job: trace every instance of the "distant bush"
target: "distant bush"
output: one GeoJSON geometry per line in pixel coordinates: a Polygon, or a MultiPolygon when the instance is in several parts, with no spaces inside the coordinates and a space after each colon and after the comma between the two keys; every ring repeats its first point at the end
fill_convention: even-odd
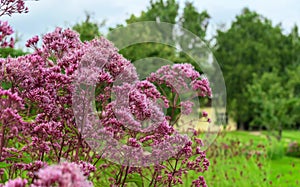
{"type": "Polygon", "coordinates": [[[0,48],[0,58],[5,58],[10,56],[11,57],[16,57],[21,56],[26,54],[26,53],[19,49],[9,48],[0,48]]]}
{"type": "Polygon", "coordinates": [[[300,144],[298,142],[294,141],[295,142],[292,142],[288,145],[286,153],[287,156],[298,157],[300,157],[300,144]]]}

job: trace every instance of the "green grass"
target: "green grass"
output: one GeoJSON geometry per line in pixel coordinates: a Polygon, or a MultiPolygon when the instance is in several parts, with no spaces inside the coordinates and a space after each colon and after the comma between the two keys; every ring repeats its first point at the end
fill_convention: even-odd
{"type": "MultiPolygon", "coordinates": [[[[266,136],[267,132],[257,133],[242,131],[237,131],[233,132],[227,132],[216,140],[216,144],[220,145],[220,144],[224,143],[234,148],[225,151],[220,148],[211,148],[208,153],[211,164],[209,171],[204,174],[204,176],[209,186],[217,187],[236,186],[248,187],[257,186],[269,186],[292,187],[300,186],[300,158],[286,157],[285,153],[288,142],[295,141],[300,141],[299,131],[289,131],[283,132],[283,137],[280,143],[274,138],[271,138],[271,142],[266,136]],[[247,157],[246,154],[255,151],[259,151],[267,156],[257,156],[247,157]],[[232,142],[240,142],[239,145],[232,144],[232,142]],[[263,149],[258,145],[264,145],[263,149]],[[240,154],[233,154],[237,151],[240,154]]],[[[195,173],[193,177],[194,179],[196,174],[195,173]]]]}
{"type": "MultiPolygon", "coordinates": [[[[300,141],[297,131],[288,131],[284,132],[282,142],[278,142],[275,138],[267,138],[266,136],[267,132],[258,133],[242,131],[236,131],[223,133],[216,139],[214,144],[208,150],[207,155],[210,161],[209,171],[202,173],[190,172],[183,180],[183,187],[191,186],[192,181],[202,175],[205,179],[209,187],[273,187],[295,187],[300,186],[300,158],[297,158],[285,156],[286,147],[290,141],[300,141]],[[254,151],[261,153],[257,155],[254,151]],[[251,156],[248,154],[254,154],[251,156]]],[[[128,186],[140,186],[134,183],[129,183],[128,186]]]]}
{"type": "Polygon", "coordinates": [[[270,175],[272,180],[276,182],[279,186],[300,186],[300,180],[299,175],[300,177],[300,159],[298,158],[296,158],[284,156],[282,159],[274,160],[271,161],[271,168],[270,175]]]}

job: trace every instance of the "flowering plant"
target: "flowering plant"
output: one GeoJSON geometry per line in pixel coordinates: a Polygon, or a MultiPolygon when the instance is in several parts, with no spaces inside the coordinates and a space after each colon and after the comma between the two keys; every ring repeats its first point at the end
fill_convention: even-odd
{"type": "MultiPolygon", "coordinates": [[[[198,132],[194,131],[191,138],[178,133],[174,125],[179,123],[181,115],[189,115],[193,110],[193,104],[188,98],[193,97],[202,98],[211,96],[211,91],[208,80],[203,77],[189,64],[178,64],[171,66],[164,66],[152,74],[145,80],[139,80],[134,66],[120,54],[113,44],[103,37],[95,39],[89,42],[82,43],[77,33],[69,29],[56,28],[54,32],[43,35],[41,47],[38,47],[39,37],[35,36],[27,41],[26,46],[35,49],[33,53],[21,57],[0,59],[0,82],[2,86],[0,90],[0,179],[4,186],[103,186],[124,186],[132,182],[140,186],[171,186],[183,183],[183,179],[191,171],[202,173],[208,169],[209,163],[205,153],[201,148],[203,142],[197,138],[198,132]],[[185,97],[179,97],[188,90],[195,94],[185,97]],[[152,149],[150,155],[144,154],[144,147],[152,149]],[[94,112],[90,107],[94,98],[94,112]],[[94,114],[98,120],[93,119],[90,114],[94,114]]],[[[28,11],[19,1],[1,1],[1,15],[11,15],[14,11],[19,13],[28,11]],[[16,7],[18,9],[4,7],[16,7]]],[[[191,182],[191,186],[206,186],[204,178],[200,176],[191,182]]],[[[202,116],[206,121],[210,121],[207,117],[207,113],[203,112],[202,116]]]]}

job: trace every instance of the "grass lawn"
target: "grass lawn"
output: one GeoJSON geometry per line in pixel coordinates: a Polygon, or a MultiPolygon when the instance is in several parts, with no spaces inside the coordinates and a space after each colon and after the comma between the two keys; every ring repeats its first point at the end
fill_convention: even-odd
{"type": "Polygon", "coordinates": [[[300,186],[300,158],[297,158],[285,156],[286,147],[289,143],[287,142],[296,141],[300,142],[300,131],[288,131],[284,132],[282,141],[279,144],[276,139],[268,140],[266,136],[267,132],[257,132],[236,131],[232,132],[227,132],[216,140],[216,144],[223,145],[218,147],[210,149],[208,153],[211,164],[208,172],[203,176],[207,179],[208,186],[218,187],[235,186],[248,187],[257,186],[269,186],[284,187],[282,186],[293,187],[300,186]],[[255,151],[265,153],[260,156],[255,154],[255,151]],[[253,156],[248,156],[253,153],[253,156]],[[236,142],[239,142],[237,146],[236,142]]]}
{"type": "Polygon", "coordinates": [[[298,158],[296,158],[284,156],[283,158],[271,161],[270,173],[271,179],[275,182],[280,186],[289,186],[291,187],[296,186],[300,186],[300,159],[298,158]]]}

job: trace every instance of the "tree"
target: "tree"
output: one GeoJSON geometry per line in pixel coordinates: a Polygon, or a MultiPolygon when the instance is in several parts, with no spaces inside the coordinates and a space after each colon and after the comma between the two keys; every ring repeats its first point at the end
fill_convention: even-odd
{"type": "Polygon", "coordinates": [[[183,11],[183,13],[180,19],[181,26],[187,29],[202,39],[205,40],[206,35],[207,31],[207,26],[208,28],[210,16],[207,11],[205,11],[199,12],[192,2],[186,2],[183,11]]]}
{"type": "Polygon", "coordinates": [[[251,106],[252,111],[248,111],[253,114],[253,118],[250,124],[255,125],[259,124],[260,126],[265,128],[271,131],[277,131],[276,138],[280,141],[282,136],[282,132],[285,128],[295,124],[296,120],[296,115],[291,115],[296,103],[300,104],[299,103],[299,99],[294,98],[292,93],[286,90],[288,89],[287,84],[282,84],[282,79],[277,72],[265,72],[260,78],[257,74],[253,74],[253,80],[252,84],[247,85],[247,97],[251,106]]]}
{"type": "Polygon", "coordinates": [[[291,112],[289,114],[294,120],[294,127],[300,128],[300,66],[298,65],[299,66],[295,68],[291,68],[287,69],[287,74],[290,78],[286,83],[286,87],[287,87],[286,91],[288,91],[293,99],[294,102],[292,108],[291,112]]]}
{"type": "MultiPolygon", "coordinates": [[[[131,15],[129,19],[125,20],[127,25],[138,22],[144,21],[148,21],[165,22],[174,24],[178,15],[179,4],[174,0],[169,0],[163,1],[165,0],[151,1],[149,6],[146,11],[141,12],[140,16],[131,15]]],[[[148,57],[158,57],[172,61],[176,61],[176,52],[175,48],[163,44],[153,43],[143,43],[141,44],[137,44],[126,48],[120,51],[120,53],[133,62],[137,60],[142,59],[148,57]]],[[[134,34],[147,35],[151,35],[152,28],[144,28],[144,33],[136,33],[134,34]]],[[[170,36],[169,34],[166,35],[170,36]]]]}
{"type": "Polygon", "coordinates": [[[80,35],[80,40],[84,42],[85,41],[89,41],[101,35],[100,30],[99,32],[99,27],[102,27],[105,23],[105,21],[104,20],[101,24],[95,23],[90,21],[91,15],[91,14],[86,12],[86,20],[83,22],[75,24],[72,28],[73,30],[77,31],[80,35]]]}
{"type": "MultiPolygon", "coordinates": [[[[127,25],[143,21],[155,21],[156,23],[165,22],[179,25],[192,32],[202,40],[200,41],[191,41],[188,39],[181,36],[179,37],[176,32],[172,32],[176,29],[175,28],[168,33],[162,36],[162,41],[170,40],[171,39],[178,42],[173,44],[179,47],[176,49],[173,47],[162,44],[156,43],[148,43],[136,44],[132,46],[127,47],[119,52],[133,62],[145,58],[154,57],[158,57],[176,63],[188,62],[194,65],[198,71],[202,72],[201,71],[194,61],[185,53],[177,49],[183,48],[178,44],[180,43],[185,47],[190,46],[193,48],[198,48],[202,53],[206,52],[203,48],[203,41],[201,41],[205,39],[208,23],[210,17],[206,11],[199,12],[192,2],[186,2],[183,13],[179,15],[179,3],[174,0],[159,0],[155,1],[150,1],[150,6],[147,7],[146,11],[142,11],[139,16],[131,15],[129,19],[125,20],[127,25]]],[[[140,37],[147,36],[151,35],[152,28],[143,28],[143,33],[134,33],[140,35],[140,37]]],[[[118,25],[118,27],[125,27],[122,25],[118,25]]]]}
{"type": "Polygon", "coordinates": [[[236,16],[229,29],[225,31],[218,30],[216,38],[215,55],[222,69],[224,76],[227,89],[227,95],[228,107],[230,115],[234,117],[240,129],[249,129],[249,125],[254,116],[250,113],[251,109],[246,94],[246,88],[248,84],[252,82],[253,78],[252,74],[255,73],[259,77],[266,72],[271,72],[275,69],[279,69],[279,76],[284,76],[284,71],[285,67],[292,63],[291,43],[288,38],[288,37],[283,34],[280,25],[273,26],[272,22],[270,20],[255,12],[245,8],[240,15],[236,16]]]}
{"type": "MultiPolygon", "coordinates": [[[[183,10],[183,12],[180,16],[178,24],[182,26],[185,29],[191,32],[196,35],[199,39],[198,41],[190,41],[190,38],[185,36],[181,36],[177,39],[180,40],[181,45],[184,45],[186,49],[188,47],[187,46],[197,52],[202,54],[202,58],[206,60],[204,60],[205,62],[208,57],[208,53],[207,48],[205,45],[209,43],[206,39],[207,29],[209,22],[210,16],[206,10],[199,12],[192,2],[187,1],[183,10]]],[[[182,52],[179,53],[180,59],[180,60],[188,62],[192,64],[196,67],[198,71],[202,72],[204,70],[201,70],[195,62],[195,60],[190,58],[189,56],[182,52]]],[[[184,46],[180,46],[181,48],[184,46]]]]}

